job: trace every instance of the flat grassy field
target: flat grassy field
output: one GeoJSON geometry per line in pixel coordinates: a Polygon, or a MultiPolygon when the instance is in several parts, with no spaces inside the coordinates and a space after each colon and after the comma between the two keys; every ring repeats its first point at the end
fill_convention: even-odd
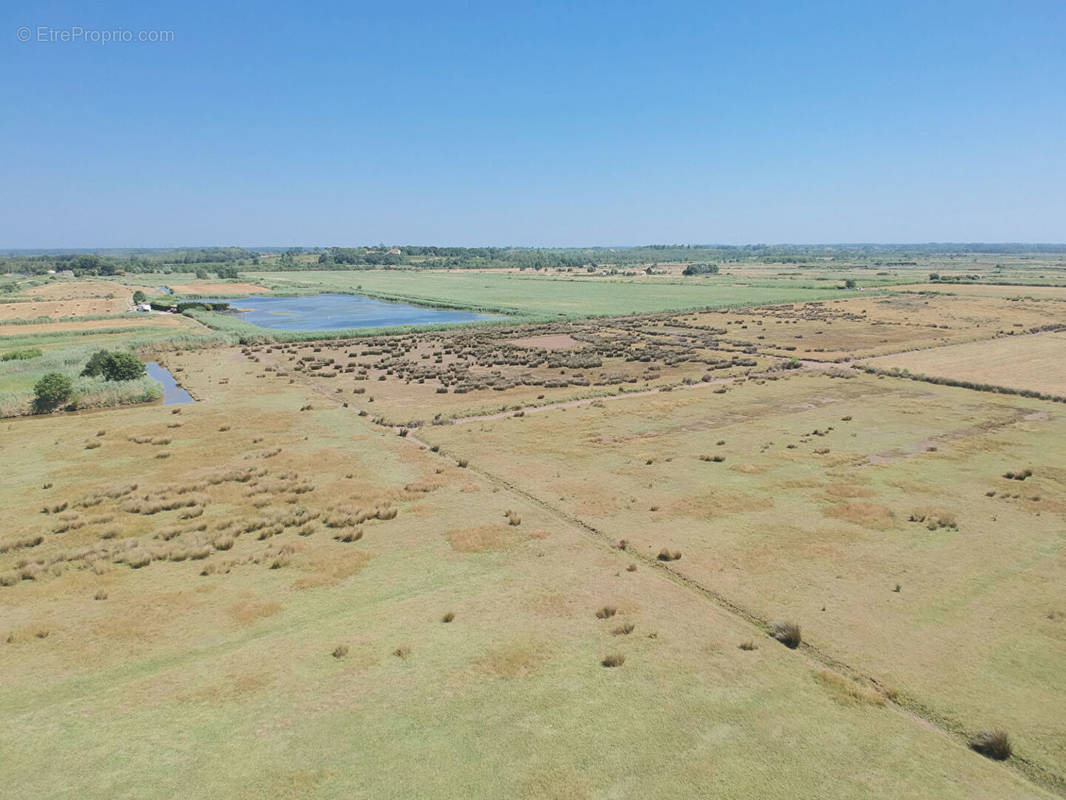
{"type": "Polygon", "coordinates": [[[0,710],[5,783],[23,797],[162,797],[193,792],[199,797],[673,797],[684,795],[809,798],[877,796],[987,798],[1053,796],[889,703],[877,689],[836,673],[804,651],[791,651],[671,576],[487,476],[385,431],[297,383],[266,379],[237,351],[195,353],[183,379],[197,395],[226,377],[231,392],[224,400],[171,408],[145,407],[3,422],[0,452],[14,477],[0,485],[0,503],[28,510],[4,533],[0,710]],[[625,656],[613,669],[600,665],[608,656],[625,656]]]}
{"type": "MultiPolygon", "coordinates": [[[[982,382],[1054,380],[1066,334],[1026,332],[1061,322],[1058,299],[806,288],[848,270],[770,265],[707,279],[398,271],[250,273],[241,278],[279,292],[345,291],[511,312],[519,323],[248,344],[182,316],[137,328],[111,327],[95,302],[127,302],[135,287],[218,288],[185,274],[127,276],[118,281],[24,281],[0,327],[0,354],[27,348],[41,353],[0,362],[0,407],[25,409],[34,381],[48,370],[76,375],[94,350],[125,348],[165,365],[198,402],[178,407],[153,403],[0,420],[0,509],[0,773],[12,796],[99,798],[662,797],[811,798],[1046,798],[1066,796],[1066,693],[1060,677],[1066,658],[1066,502],[1066,415],[1062,404],[861,373],[851,362],[982,371],[982,382]],[[986,728],[1008,731],[1015,754],[1001,763],[973,752],[970,738],[986,728]],[[803,642],[793,650],[772,637],[775,621],[798,624],[803,642]],[[47,304],[49,323],[20,324],[24,304],[47,304]]],[[[904,277],[891,269],[874,275],[885,285],[904,277]]]]}
{"type": "Polygon", "coordinates": [[[1066,333],[1053,332],[1026,336],[1015,336],[871,359],[865,363],[877,368],[907,370],[911,373],[1041,392],[1066,397],[1066,333]]]}
{"type": "Polygon", "coordinates": [[[1066,731],[1061,720],[1066,694],[1055,676],[1066,657],[1066,609],[1059,589],[1066,578],[1063,544],[1066,420],[1059,405],[868,376],[844,378],[802,373],[776,381],[748,381],[722,394],[693,390],[614,400],[603,408],[590,405],[418,431],[424,441],[525,490],[653,560],[662,548],[683,553],[670,567],[762,620],[795,619],[812,645],[898,692],[906,704],[965,731],[998,724],[1013,732],[1019,751],[1061,773],[1066,770],[1066,731]],[[1022,481],[1002,477],[1028,469],[1033,475],[1022,481]]]}
{"type": "Polygon", "coordinates": [[[368,270],[351,272],[337,271],[256,273],[255,278],[278,291],[364,292],[393,299],[423,304],[489,310],[529,319],[570,318],[648,313],[687,309],[814,300],[838,296],[840,291],[832,288],[816,289],[785,287],[773,288],[730,284],[714,278],[670,279],[628,279],[607,277],[539,276],[535,274],[458,271],[428,271],[368,270]]]}

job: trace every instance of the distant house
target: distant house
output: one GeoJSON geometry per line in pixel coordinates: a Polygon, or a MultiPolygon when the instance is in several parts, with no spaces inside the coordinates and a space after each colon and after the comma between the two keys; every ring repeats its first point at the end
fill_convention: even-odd
{"type": "Polygon", "coordinates": [[[401,250],[397,248],[391,248],[386,251],[387,254],[392,255],[399,255],[401,254],[401,250]]]}
{"type": "Polygon", "coordinates": [[[74,277],[74,272],[68,269],[66,270],[60,270],[57,274],[61,276],[70,277],[74,277]]]}

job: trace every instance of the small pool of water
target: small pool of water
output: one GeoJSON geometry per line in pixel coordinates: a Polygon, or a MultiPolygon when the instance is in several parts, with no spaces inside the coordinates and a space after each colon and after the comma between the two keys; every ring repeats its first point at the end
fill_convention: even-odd
{"type": "Polygon", "coordinates": [[[163,405],[190,403],[195,402],[194,398],[185,390],[179,386],[170,372],[155,361],[146,363],[146,371],[149,377],[160,382],[164,386],[163,405]]]}
{"type": "Polygon", "coordinates": [[[222,300],[205,300],[204,302],[229,302],[245,321],[264,328],[284,330],[328,330],[478,321],[497,318],[496,315],[427,308],[400,303],[386,302],[359,295],[339,294],[321,294],[316,296],[293,297],[270,297],[252,296],[243,298],[222,300]]]}

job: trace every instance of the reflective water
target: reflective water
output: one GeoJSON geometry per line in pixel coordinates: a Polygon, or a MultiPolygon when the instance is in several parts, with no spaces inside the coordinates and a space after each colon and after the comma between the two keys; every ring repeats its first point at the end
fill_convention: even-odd
{"type": "Polygon", "coordinates": [[[195,402],[194,398],[185,390],[179,386],[169,371],[154,361],[146,363],[146,370],[149,377],[160,382],[164,388],[164,393],[163,397],[164,405],[179,404],[195,402]]]}
{"type": "MultiPolygon", "coordinates": [[[[302,297],[251,297],[224,300],[240,313],[242,320],[264,328],[287,330],[322,330],[463,322],[492,319],[494,315],[471,312],[435,309],[382,301],[363,296],[344,294],[322,294],[302,297]]],[[[203,302],[220,302],[208,300],[203,302]]]]}

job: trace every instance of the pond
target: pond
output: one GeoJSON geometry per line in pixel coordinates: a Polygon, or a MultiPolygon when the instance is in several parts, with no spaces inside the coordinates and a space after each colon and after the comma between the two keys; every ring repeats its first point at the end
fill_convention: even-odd
{"type": "Polygon", "coordinates": [[[296,331],[327,330],[441,323],[467,322],[497,318],[496,315],[428,308],[406,304],[381,301],[364,296],[345,294],[322,294],[313,296],[293,297],[272,297],[250,296],[245,298],[224,300],[206,300],[202,302],[228,302],[244,321],[264,328],[296,331]]]}
{"type": "Polygon", "coordinates": [[[153,360],[145,365],[148,376],[162,384],[164,388],[164,393],[163,397],[164,405],[179,404],[195,402],[194,398],[185,390],[179,386],[170,372],[153,360]]]}

